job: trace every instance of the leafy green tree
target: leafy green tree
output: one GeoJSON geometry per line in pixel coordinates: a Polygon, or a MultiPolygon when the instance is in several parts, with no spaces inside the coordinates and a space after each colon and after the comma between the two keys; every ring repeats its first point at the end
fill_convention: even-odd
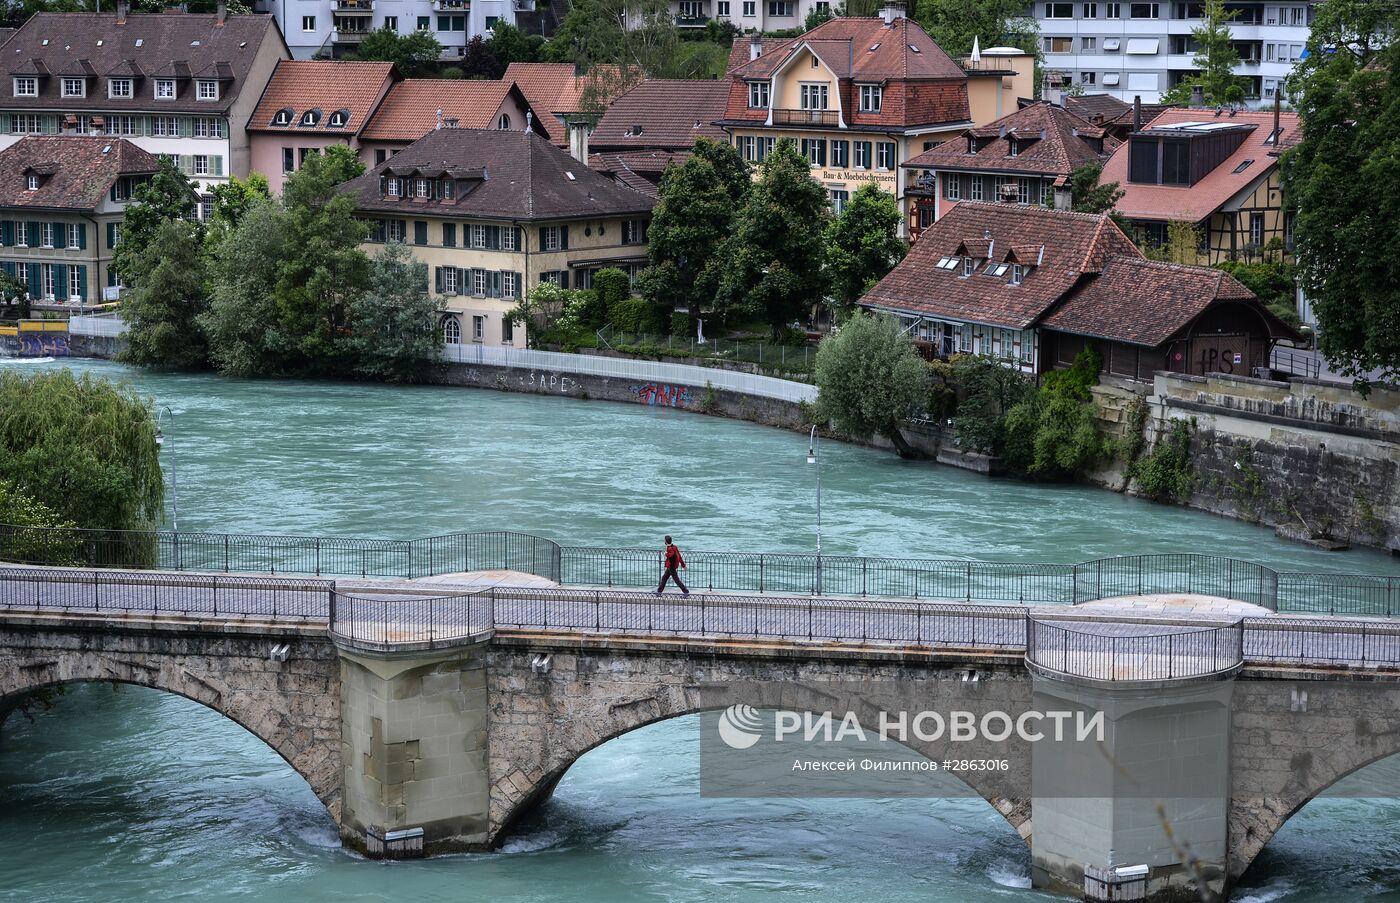
{"type": "Polygon", "coordinates": [[[1168,221],[1166,229],[1165,241],[1159,245],[1153,245],[1140,238],[1138,242],[1145,256],[1150,259],[1174,263],[1192,265],[1199,263],[1201,256],[1201,238],[1203,233],[1197,225],[1182,221],[1168,221]]]}
{"type": "Polygon", "coordinates": [[[122,314],[128,328],[127,345],[120,355],[121,361],[144,367],[189,369],[203,367],[208,363],[207,343],[198,319],[207,306],[203,241],[196,223],[180,219],[171,219],[161,223],[149,244],[133,262],[143,276],[123,299],[122,314]]]}
{"type": "Polygon", "coordinates": [[[169,157],[161,157],[158,171],[151,179],[137,188],[124,214],[119,243],[113,253],[113,265],[122,277],[123,283],[130,286],[138,283],[142,272],[137,262],[153,239],[161,224],[172,219],[195,220],[199,202],[197,185],[180,170],[169,157]]]}
{"type": "Polygon", "coordinates": [[[82,536],[60,532],[74,527],[78,524],[64,518],[54,509],[21,491],[10,482],[0,480],[0,560],[35,564],[75,566],[81,563],[82,536]]]}
{"type": "Polygon", "coordinates": [[[512,322],[526,328],[527,348],[538,348],[540,334],[552,328],[562,314],[570,298],[570,292],[553,283],[541,282],[529,291],[504,316],[512,322]]]}
{"type": "Polygon", "coordinates": [[[489,43],[480,35],[475,35],[467,42],[460,67],[466,77],[472,79],[499,79],[503,73],[506,66],[500,63],[489,43]]]}
{"type": "Polygon", "coordinates": [[[390,28],[384,27],[371,32],[361,41],[354,55],[356,59],[367,61],[385,61],[394,63],[401,73],[407,77],[429,74],[441,57],[443,49],[431,31],[416,31],[402,36],[390,28]]]}
{"type": "Polygon", "coordinates": [[[1214,105],[1242,103],[1245,99],[1244,78],[1234,75],[1234,68],[1240,64],[1240,57],[1232,42],[1230,23],[1239,13],[1234,10],[1226,10],[1224,0],[1205,0],[1200,25],[1192,29],[1192,35],[1198,47],[1192,63],[1198,70],[1195,75],[1184,79],[1163,96],[1163,102],[1180,104],[1189,102],[1194,88],[1201,87],[1206,104],[1214,105]]]}
{"type": "Polygon", "coordinates": [[[649,265],[639,277],[641,294],[649,300],[672,309],[685,309],[694,317],[715,296],[727,263],[723,251],[733,227],[736,210],[751,184],[746,166],[732,147],[704,138],[698,140],[693,154],[682,164],[669,166],[662,178],[658,200],[648,232],[649,265]]]}
{"type": "Polygon", "coordinates": [[[993,43],[1018,47],[1039,57],[1039,32],[1035,20],[1026,16],[1027,5],[1021,0],[920,0],[915,15],[917,21],[942,49],[955,58],[969,54],[977,37],[984,48],[993,43]]]}
{"type": "Polygon", "coordinates": [[[352,304],[353,326],[352,347],[356,356],[355,370],[360,375],[375,379],[397,382],[410,380],[430,359],[436,358],[442,347],[442,336],[435,324],[437,304],[428,294],[428,269],[426,263],[415,259],[404,243],[389,243],[371,262],[369,290],[358,296],[352,304]]]}
{"type": "Polygon", "coordinates": [[[1071,173],[1069,185],[1071,193],[1071,207],[1074,212],[1095,214],[1112,213],[1115,206],[1125,193],[1117,181],[1101,185],[1102,164],[1088,163],[1077,168],[1071,173]]]}
{"type": "Polygon", "coordinates": [[[961,444],[972,451],[995,455],[1003,455],[1006,444],[1006,417],[1008,412],[1035,391],[1028,377],[1016,367],[989,355],[962,355],[953,359],[953,380],[960,397],[954,419],[955,433],[961,444]]]}
{"type": "Polygon", "coordinates": [[[896,198],[868,181],[856,191],[840,215],[828,224],[826,239],[826,265],[831,291],[838,304],[849,310],[868,289],[886,275],[907,254],[907,245],[897,232],[902,219],[896,198]]]}
{"type": "Polygon", "coordinates": [[[921,412],[928,395],[928,370],[910,338],[894,318],[886,315],[854,316],[818,346],[815,365],[819,415],[832,421],[841,432],[854,438],[867,439],[877,433],[888,437],[902,458],[916,457],[917,453],[902,434],[903,424],[921,412]]]}
{"type": "Polygon", "coordinates": [[[772,327],[775,340],[780,338],[788,324],[822,299],[825,287],[823,235],[830,213],[824,188],[810,177],[810,166],[790,139],[780,140],[763,165],[761,174],[736,218],[730,239],[726,243],[728,266],[722,278],[716,300],[719,309],[729,315],[760,317],[772,327]]]}
{"type": "Polygon", "coordinates": [[[803,30],[808,32],[835,17],[829,5],[818,6],[814,5],[809,11],[804,19],[803,30]]]}
{"type": "Polygon", "coordinates": [[[271,199],[255,202],[213,252],[210,262],[210,307],[200,319],[209,341],[211,361],[224,374],[244,377],[277,374],[293,369],[293,337],[282,333],[275,294],[282,260],[291,253],[291,217],[281,204],[271,199]]]}
{"type": "Polygon", "coordinates": [[[1046,374],[1042,388],[1027,395],[1007,412],[1005,420],[1003,456],[1011,470],[1033,477],[1051,479],[1070,479],[1080,474],[1104,457],[1106,446],[1098,425],[1090,388],[1097,383],[1103,357],[1090,344],[1077,355],[1071,367],[1046,374]]]}
{"type": "Polygon", "coordinates": [[[497,22],[493,29],[493,34],[488,44],[489,48],[499,64],[502,74],[509,64],[515,62],[534,62],[539,60],[541,51],[545,41],[541,35],[527,35],[515,26],[507,22],[497,22]]]}
{"type": "Polygon", "coordinates": [[[1376,369],[1388,380],[1400,375],[1400,218],[1400,40],[1400,7],[1385,0],[1331,0],[1319,5],[1308,45],[1309,58],[1299,63],[1288,85],[1302,118],[1301,141],[1284,155],[1285,196],[1296,210],[1294,242],[1299,278],[1319,320],[1321,349],[1335,370],[1358,378],[1376,369]]]}
{"type": "Polygon", "coordinates": [[[149,400],[138,395],[133,387],[86,375],[77,376],[67,368],[25,375],[13,369],[0,371],[0,482],[5,482],[54,511],[58,517],[83,527],[105,529],[141,529],[157,525],[163,509],[163,482],[157,454],[153,413],[149,400]]]}
{"type": "Polygon", "coordinates": [[[213,200],[212,214],[207,225],[207,241],[212,247],[237,226],[243,215],[255,204],[270,197],[270,187],[266,176],[254,171],[246,180],[231,176],[227,182],[215,185],[211,189],[213,200]]]}
{"type": "Polygon", "coordinates": [[[705,56],[683,52],[679,29],[667,0],[576,0],[570,6],[556,33],[542,48],[543,59],[553,62],[573,62],[587,73],[589,81],[584,92],[585,109],[601,113],[610,99],[642,78],[690,78],[698,76],[707,64],[705,56]]]}

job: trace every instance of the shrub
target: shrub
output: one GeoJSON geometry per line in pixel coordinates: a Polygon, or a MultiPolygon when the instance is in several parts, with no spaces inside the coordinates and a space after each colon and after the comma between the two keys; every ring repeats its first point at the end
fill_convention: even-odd
{"type": "Polygon", "coordinates": [[[1194,480],[1189,454],[1191,427],[1187,421],[1175,420],[1167,436],[1160,437],[1157,444],[1148,456],[1133,463],[1129,469],[1130,478],[1136,479],[1140,493],[1159,502],[1179,502],[1189,496],[1194,480]]]}
{"type": "Polygon", "coordinates": [[[695,337],[697,333],[694,319],[689,313],[677,310],[672,312],[671,319],[670,335],[676,338],[687,339],[695,337]]]}
{"type": "Polygon", "coordinates": [[[610,311],[611,322],[616,329],[625,333],[648,334],[659,334],[666,330],[666,325],[663,312],[657,305],[642,298],[630,297],[615,304],[610,311]]]}
{"type": "Polygon", "coordinates": [[[610,315],[615,305],[631,296],[630,280],[627,274],[619,269],[610,267],[598,270],[594,275],[593,282],[593,290],[597,293],[599,300],[606,315],[610,315]]]}

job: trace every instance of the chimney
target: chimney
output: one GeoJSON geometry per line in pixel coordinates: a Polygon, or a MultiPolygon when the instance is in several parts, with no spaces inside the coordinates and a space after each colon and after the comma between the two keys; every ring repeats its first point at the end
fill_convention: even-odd
{"type": "Polygon", "coordinates": [[[762,55],[762,36],[759,34],[753,34],[750,39],[750,61],[757,59],[762,55]]]}
{"type": "Polygon", "coordinates": [[[217,26],[222,26],[226,23],[227,17],[227,0],[218,0],[216,8],[216,22],[217,26]]]}
{"type": "Polygon", "coordinates": [[[1068,185],[1056,185],[1053,190],[1053,201],[1054,209],[1058,211],[1068,211],[1072,209],[1072,200],[1071,191],[1068,185]]]}
{"type": "Polygon", "coordinates": [[[1199,84],[1192,87],[1191,92],[1191,106],[1196,107],[1203,107],[1205,103],[1203,87],[1199,84]]]}
{"type": "Polygon", "coordinates": [[[1137,132],[1141,130],[1142,124],[1141,101],[1140,95],[1135,95],[1133,105],[1133,132],[1137,132]]]}
{"type": "Polygon", "coordinates": [[[128,0],[118,0],[116,7],[116,17],[115,24],[120,25],[124,25],[126,20],[129,9],[129,4],[128,0]]]}
{"type": "Polygon", "coordinates": [[[585,121],[573,121],[568,123],[570,144],[570,154],[584,165],[588,166],[590,125],[585,121]]]}
{"type": "Polygon", "coordinates": [[[1273,115],[1273,129],[1269,141],[1277,146],[1281,138],[1281,89],[1276,89],[1275,100],[1273,115]]]}
{"type": "Polygon", "coordinates": [[[436,111],[436,120],[435,129],[443,129],[443,110],[439,107],[436,111]]]}
{"type": "Polygon", "coordinates": [[[903,4],[894,0],[888,0],[880,10],[880,16],[885,26],[892,26],[896,20],[904,18],[905,13],[903,4]]]}

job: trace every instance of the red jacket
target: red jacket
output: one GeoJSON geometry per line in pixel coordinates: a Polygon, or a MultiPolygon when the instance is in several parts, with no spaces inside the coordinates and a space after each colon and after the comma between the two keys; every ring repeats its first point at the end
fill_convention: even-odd
{"type": "Polygon", "coordinates": [[[675,544],[670,544],[666,546],[664,554],[664,563],[667,568],[685,568],[685,563],[680,551],[675,544]]]}

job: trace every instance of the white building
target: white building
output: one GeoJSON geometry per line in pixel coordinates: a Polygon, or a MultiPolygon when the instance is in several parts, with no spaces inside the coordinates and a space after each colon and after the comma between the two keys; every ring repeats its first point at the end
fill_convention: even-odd
{"type": "Polygon", "coordinates": [[[711,20],[728,21],[742,31],[769,32],[803,27],[808,13],[818,9],[833,11],[834,7],[830,0],[674,0],[671,4],[678,25],[682,28],[703,28],[711,20]]]}
{"type": "MultiPolygon", "coordinates": [[[[1144,0],[1140,2],[1104,2],[1100,0],[1034,0],[1034,11],[1042,38],[1045,71],[1059,73],[1064,87],[1078,83],[1086,93],[1106,93],[1130,103],[1136,95],[1149,104],[1194,71],[1195,42],[1190,32],[1201,25],[1203,3],[1193,0],[1144,0]]],[[[1234,71],[1248,80],[1246,96],[1252,106],[1270,105],[1305,48],[1314,14],[1314,3],[1227,2],[1226,9],[1238,13],[1229,26],[1242,62],[1234,71]]]]}
{"type": "Polygon", "coordinates": [[[479,35],[489,39],[497,21],[520,26],[517,15],[535,13],[537,0],[257,0],[255,10],[273,15],[281,28],[294,58],[305,59],[320,54],[339,57],[351,53],[369,32],[386,27],[404,36],[421,30],[431,32],[444,48],[444,59],[460,57],[473,36],[479,35]]]}

